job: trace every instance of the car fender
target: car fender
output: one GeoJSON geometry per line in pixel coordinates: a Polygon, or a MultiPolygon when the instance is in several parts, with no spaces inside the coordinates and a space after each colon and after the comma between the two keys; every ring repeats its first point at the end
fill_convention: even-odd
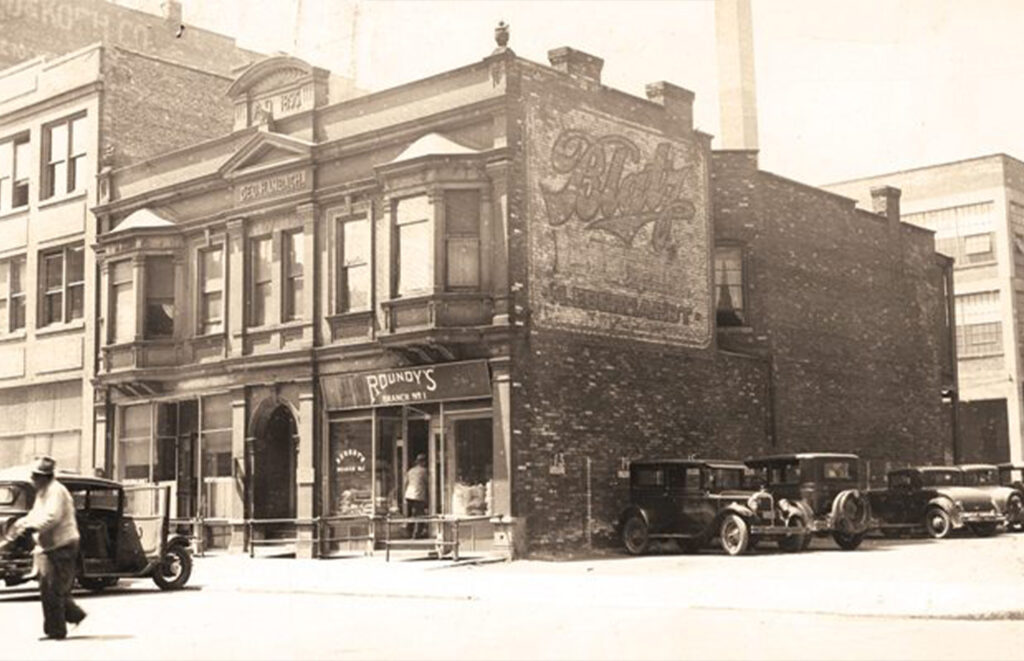
{"type": "Polygon", "coordinates": [[[783,516],[783,521],[787,521],[794,515],[802,516],[805,526],[809,526],[814,519],[813,511],[807,502],[800,500],[793,500],[785,498],[780,498],[777,505],[780,512],[783,516]]]}
{"type": "Polygon", "coordinates": [[[191,541],[189,537],[177,534],[169,536],[165,545],[166,548],[181,547],[187,549],[191,548],[191,541]]]}
{"type": "Polygon", "coordinates": [[[754,518],[754,511],[744,504],[736,503],[730,503],[721,510],[716,518],[716,523],[720,523],[723,518],[729,514],[736,514],[748,522],[754,518]]]}
{"type": "Polygon", "coordinates": [[[950,497],[945,495],[939,495],[930,499],[927,504],[927,507],[937,506],[951,516],[956,516],[958,513],[958,507],[950,497]]]}
{"type": "Polygon", "coordinates": [[[639,514],[650,528],[652,525],[652,514],[645,508],[635,505],[631,505],[622,511],[619,517],[616,528],[618,533],[621,533],[623,526],[627,519],[635,514],[639,514]]]}

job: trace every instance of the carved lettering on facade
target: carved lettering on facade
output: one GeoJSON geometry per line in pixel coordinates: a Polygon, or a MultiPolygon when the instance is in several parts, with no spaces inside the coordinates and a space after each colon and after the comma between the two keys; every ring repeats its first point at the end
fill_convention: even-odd
{"type": "Polygon", "coordinates": [[[643,153],[636,143],[622,135],[593,136],[585,131],[569,129],[559,134],[551,149],[550,166],[553,173],[566,177],[560,187],[541,186],[549,224],[555,228],[577,218],[589,230],[602,230],[615,236],[630,248],[641,228],[653,223],[650,244],[654,252],[672,255],[676,254],[678,238],[673,235],[673,224],[693,221],[696,209],[692,201],[684,197],[686,180],[691,175],[690,166],[674,167],[670,142],[660,142],[646,163],[642,163],[643,153]]]}
{"type": "Polygon", "coordinates": [[[307,188],[307,174],[305,170],[271,177],[240,185],[236,189],[238,202],[244,203],[287,194],[303,190],[307,188]]]}

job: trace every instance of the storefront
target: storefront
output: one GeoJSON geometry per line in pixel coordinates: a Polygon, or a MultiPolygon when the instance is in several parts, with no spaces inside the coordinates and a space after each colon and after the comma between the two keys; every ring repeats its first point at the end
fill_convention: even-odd
{"type": "MultiPolygon", "coordinates": [[[[406,476],[420,454],[426,457],[428,474],[427,515],[482,520],[477,531],[472,521],[466,523],[472,539],[488,537],[485,518],[507,512],[507,504],[496,502],[495,493],[507,493],[507,477],[495,474],[495,457],[503,454],[500,427],[496,433],[490,369],[486,360],[417,366],[389,370],[322,376],[321,381],[328,418],[325,453],[327,459],[323,487],[324,515],[331,516],[401,517],[409,513],[405,498],[406,476]]],[[[391,535],[403,535],[402,527],[392,527],[391,535]]]]}

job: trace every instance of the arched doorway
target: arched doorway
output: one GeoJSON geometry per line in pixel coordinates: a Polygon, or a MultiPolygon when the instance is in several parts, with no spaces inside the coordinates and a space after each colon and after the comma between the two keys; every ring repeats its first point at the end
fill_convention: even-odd
{"type": "Polygon", "coordinates": [[[252,497],[253,518],[260,519],[296,518],[296,470],[297,424],[289,406],[283,402],[276,405],[260,405],[254,426],[252,497]]]}

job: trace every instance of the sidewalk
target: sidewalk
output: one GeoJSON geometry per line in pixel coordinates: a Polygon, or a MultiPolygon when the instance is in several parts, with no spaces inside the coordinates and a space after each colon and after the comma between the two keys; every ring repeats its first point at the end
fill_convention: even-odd
{"type": "MultiPolygon", "coordinates": [[[[956,562],[961,552],[954,544],[939,553],[950,560],[931,559],[937,571],[922,571],[923,556],[937,552],[932,548],[903,547],[888,553],[822,551],[802,554],[765,554],[736,558],[715,554],[602,559],[561,563],[533,561],[476,565],[433,560],[394,560],[385,563],[383,556],[325,560],[217,556],[198,559],[192,583],[213,591],[303,593],[357,597],[496,601],[524,605],[534,603],[618,607],[633,603],[639,608],[689,608],[870,616],[1023,619],[1024,578],[1008,566],[1006,576],[973,575],[960,559],[959,572],[945,571],[945,562],[956,562]]],[[[1021,545],[1007,537],[1000,553],[1015,553],[1021,545]]]]}

